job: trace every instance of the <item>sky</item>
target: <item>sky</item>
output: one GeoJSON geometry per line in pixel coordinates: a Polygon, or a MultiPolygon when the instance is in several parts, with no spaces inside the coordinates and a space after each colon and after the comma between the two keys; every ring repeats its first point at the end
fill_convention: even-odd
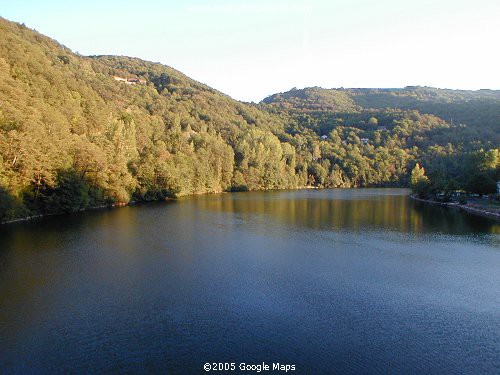
{"type": "Polygon", "coordinates": [[[500,25],[500,0],[377,0],[291,0],[287,1],[267,0],[244,1],[210,0],[145,0],[141,1],[21,0],[14,1],[0,0],[0,16],[16,22],[21,22],[84,55],[112,54],[138,57],[168,65],[239,100],[257,102],[269,95],[296,87],[400,87],[415,85],[457,89],[500,89],[500,25]]]}

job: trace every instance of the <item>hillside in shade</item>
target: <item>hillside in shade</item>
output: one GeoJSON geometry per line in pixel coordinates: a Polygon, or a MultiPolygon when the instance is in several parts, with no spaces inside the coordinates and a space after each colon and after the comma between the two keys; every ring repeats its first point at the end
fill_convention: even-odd
{"type": "Polygon", "coordinates": [[[476,138],[485,139],[491,137],[492,142],[498,144],[500,140],[500,90],[459,90],[439,89],[430,87],[410,86],[405,88],[383,89],[325,89],[316,87],[301,89],[293,89],[287,92],[275,94],[266,98],[262,101],[274,107],[300,112],[313,114],[336,113],[369,113],[373,112],[380,113],[390,109],[406,111],[415,110],[421,113],[432,114],[441,118],[451,124],[460,125],[470,133],[477,132],[476,138]]]}
{"type": "Polygon", "coordinates": [[[88,207],[144,200],[154,200],[183,195],[239,190],[275,189],[305,187],[407,186],[410,171],[418,160],[425,165],[430,176],[442,174],[442,168],[457,172],[455,179],[460,184],[465,161],[471,154],[477,159],[499,145],[500,92],[485,90],[474,92],[424,88],[386,89],[348,89],[328,90],[313,88],[272,95],[258,105],[239,102],[167,66],[134,58],[115,56],[82,56],[23,25],[0,18],[0,221],[32,215],[77,211],[88,207]]]}

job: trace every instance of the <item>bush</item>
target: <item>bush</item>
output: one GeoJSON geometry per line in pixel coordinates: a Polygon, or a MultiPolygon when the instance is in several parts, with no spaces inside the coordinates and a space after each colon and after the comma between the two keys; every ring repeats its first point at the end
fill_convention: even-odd
{"type": "Polygon", "coordinates": [[[7,221],[15,218],[16,204],[15,200],[4,188],[0,188],[0,222],[7,221]]]}
{"type": "Polygon", "coordinates": [[[248,186],[244,185],[232,185],[230,189],[231,192],[244,192],[249,191],[249,190],[248,186]]]}

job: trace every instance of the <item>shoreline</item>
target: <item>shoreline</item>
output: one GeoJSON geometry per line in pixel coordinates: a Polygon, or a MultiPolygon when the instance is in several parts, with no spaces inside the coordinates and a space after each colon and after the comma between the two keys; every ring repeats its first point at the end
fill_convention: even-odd
{"type": "MultiPolygon", "coordinates": [[[[462,205],[458,203],[448,202],[440,202],[416,197],[414,194],[410,194],[409,199],[427,204],[440,206],[462,210],[473,215],[479,216],[495,220],[500,222],[500,212],[495,212],[468,205],[462,205]]],[[[152,202],[150,201],[131,201],[127,203],[116,203],[108,205],[103,205],[84,208],[74,213],[82,212],[92,210],[110,209],[152,202]]],[[[63,213],[44,214],[25,217],[2,222],[0,222],[0,225],[12,224],[21,222],[25,222],[46,217],[63,215],[69,213],[61,212],[63,213]]],[[[212,193],[203,193],[191,194],[175,198],[168,198],[162,201],[169,202],[175,201],[180,198],[199,195],[206,195],[226,193],[228,192],[214,192],[212,193]]],[[[303,190],[316,189],[320,190],[321,188],[309,186],[305,186],[305,187],[293,189],[276,189],[279,190],[303,190]]],[[[157,203],[161,201],[153,201],[157,203]]],[[[262,190],[254,190],[257,191],[264,191],[262,190]]]]}
{"type": "Polygon", "coordinates": [[[109,209],[118,207],[122,207],[132,205],[140,203],[136,201],[132,201],[128,203],[118,203],[107,205],[93,206],[78,210],[79,211],[71,212],[51,213],[45,214],[35,215],[19,218],[14,219],[6,221],[0,222],[0,225],[13,224],[13,223],[29,221],[46,217],[63,215],[67,214],[71,214],[88,211],[92,210],[109,209]]]}
{"type": "Polygon", "coordinates": [[[458,203],[448,202],[440,202],[419,198],[414,195],[415,194],[410,194],[410,199],[428,204],[441,206],[451,208],[455,208],[477,216],[479,216],[500,221],[500,212],[489,211],[489,210],[467,205],[467,204],[463,205],[458,203]]]}
{"type": "MultiPolygon", "coordinates": [[[[303,187],[296,188],[270,189],[251,190],[243,191],[229,191],[215,192],[197,193],[184,195],[174,198],[165,198],[164,200],[142,201],[131,201],[127,203],[116,203],[108,205],[104,205],[88,207],[74,212],[67,212],[44,214],[36,215],[14,219],[6,221],[0,222],[0,226],[3,225],[29,221],[46,217],[77,213],[92,210],[109,209],[129,206],[133,205],[144,204],[152,202],[171,202],[182,198],[203,195],[248,192],[269,191],[275,190],[277,191],[288,190],[305,190],[344,189],[358,189],[361,187],[343,188],[322,188],[308,185],[303,187]]],[[[385,188],[387,187],[364,187],[362,188],[385,188]]],[[[403,187],[396,187],[399,188],[408,189],[403,187]]],[[[386,188],[392,188],[391,186],[386,188]]]]}

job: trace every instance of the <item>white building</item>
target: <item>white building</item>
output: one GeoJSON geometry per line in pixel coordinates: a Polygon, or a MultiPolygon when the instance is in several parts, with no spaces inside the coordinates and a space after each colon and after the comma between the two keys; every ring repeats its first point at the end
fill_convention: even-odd
{"type": "Polygon", "coordinates": [[[137,78],[127,78],[116,76],[113,77],[113,78],[118,81],[124,82],[128,84],[143,84],[147,82],[143,79],[137,78]]]}

